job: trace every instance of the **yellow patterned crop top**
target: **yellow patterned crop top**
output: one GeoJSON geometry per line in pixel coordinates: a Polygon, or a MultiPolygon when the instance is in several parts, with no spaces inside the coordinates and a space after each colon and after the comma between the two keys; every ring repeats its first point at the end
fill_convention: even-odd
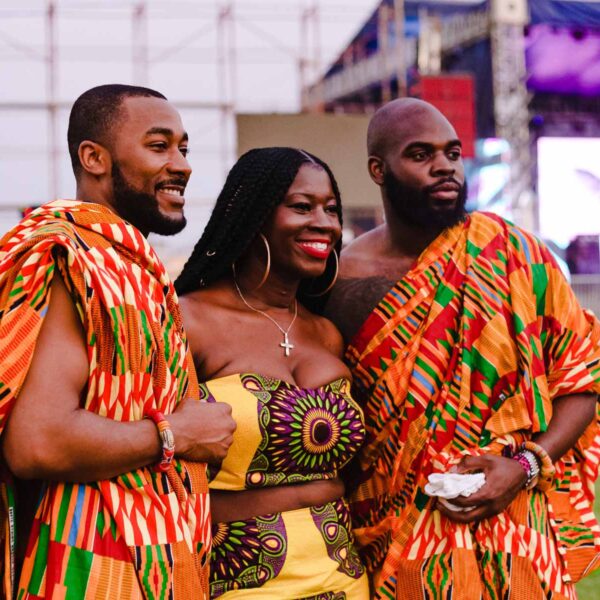
{"type": "Polygon", "coordinates": [[[201,399],[229,403],[237,426],[232,444],[220,468],[212,470],[210,488],[230,491],[290,484],[335,477],[338,470],[352,458],[362,443],[365,435],[362,411],[350,395],[350,382],[343,378],[316,388],[303,388],[281,380],[250,373],[244,373],[217,378],[201,384],[201,399]]]}

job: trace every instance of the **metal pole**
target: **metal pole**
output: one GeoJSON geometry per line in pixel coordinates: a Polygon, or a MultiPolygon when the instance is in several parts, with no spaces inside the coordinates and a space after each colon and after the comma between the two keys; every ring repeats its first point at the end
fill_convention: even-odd
{"type": "Polygon", "coordinates": [[[134,81],[137,85],[148,86],[148,47],[147,24],[147,6],[145,2],[140,2],[133,7],[132,24],[132,55],[133,63],[132,68],[134,81]]]}
{"type": "Polygon", "coordinates": [[[314,0],[312,8],[313,30],[313,45],[312,78],[313,80],[320,74],[321,70],[322,55],[321,54],[322,43],[321,30],[321,15],[320,6],[318,0],[314,0]]]}
{"type": "Polygon", "coordinates": [[[527,0],[492,0],[490,7],[490,32],[492,55],[492,69],[494,89],[494,107],[496,130],[496,135],[507,140],[511,148],[510,169],[510,178],[507,191],[515,222],[529,229],[537,229],[535,199],[532,192],[532,159],[530,151],[528,93],[526,86],[526,72],[523,29],[528,20],[527,0]]]}
{"type": "Polygon", "coordinates": [[[308,62],[307,55],[309,43],[308,28],[309,9],[305,7],[301,9],[300,20],[300,43],[298,63],[298,73],[301,96],[301,110],[306,110],[308,102],[307,101],[307,88],[308,84],[307,69],[307,64],[308,62]]]}
{"type": "Polygon", "coordinates": [[[54,199],[58,198],[59,174],[59,155],[57,143],[57,117],[56,94],[56,50],[55,29],[56,7],[53,0],[48,0],[46,14],[46,75],[47,89],[46,98],[47,102],[49,163],[49,187],[50,197],[54,199]]]}
{"type": "Polygon", "coordinates": [[[393,5],[396,46],[395,44],[396,62],[396,74],[398,86],[398,97],[405,97],[407,92],[406,75],[405,38],[404,20],[405,22],[404,0],[394,0],[393,5]]]}
{"type": "Polygon", "coordinates": [[[229,79],[229,97],[227,105],[228,123],[229,134],[228,139],[228,154],[226,167],[228,169],[236,157],[235,136],[235,115],[237,108],[237,66],[236,33],[234,0],[230,0],[229,8],[228,29],[228,57],[229,79]]]}
{"type": "Polygon", "coordinates": [[[378,11],[378,26],[377,30],[378,46],[378,50],[382,60],[381,83],[382,102],[385,103],[391,100],[391,83],[388,74],[388,59],[389,35],[388,24],[389,26],[388,6],[384,4],[380,4],[378,11]]]}
{"type": "Polygon", "coordinates": [[[233,79],[236,73],[232,71],[231,63],[235,61],[235,51],[232,28],[233,3],[230,1],[220,6],[218,13],[217,34],[217,56],[219,91],[219,102],[221,106],[221,157],[223,174],[226,175],[230,166],[230,133],[233,116],[232,104],[233,92],[233,79]]]}

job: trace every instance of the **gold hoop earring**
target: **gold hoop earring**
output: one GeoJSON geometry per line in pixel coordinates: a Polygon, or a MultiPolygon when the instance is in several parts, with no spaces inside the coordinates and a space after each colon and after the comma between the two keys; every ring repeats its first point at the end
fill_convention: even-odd
{"type": "Polygon", "coordinates": [[[270,247],[268,241],[262,232],[258,234],[264,243],[266,250],[266,266],[265,271],[262,278],[259,283],[254,290],[260,289],[266,281],[270,273],[271,259],[270,247]]]}
{"type": "MultiPolygon", "coordinates": [[[[265,246],[266,252],[266,266],[265,271],[258,285],[250,291],[255,291],[262,287],[266,281],[270,273],[271,259],[270,247],[268,241],[262,232],[260,232],[259,235],[263,242],[265,246]]],[[[232,271],[235,279],[237,278],[235,266],[235,261],[232,265],[232,271]]]]}
{"type": "Polygon", "coordinates": [[[311,294],[307,293],[304,295],[311,297],[319,297],[324,295],[332,289],[338,277],[339,271],[339,259],[335,248],[332,253],[334,257],[335,265],[335,270],[334,275],[332,280],[329,284],[324,290],[320,292],[315,294],[311,294]]]}

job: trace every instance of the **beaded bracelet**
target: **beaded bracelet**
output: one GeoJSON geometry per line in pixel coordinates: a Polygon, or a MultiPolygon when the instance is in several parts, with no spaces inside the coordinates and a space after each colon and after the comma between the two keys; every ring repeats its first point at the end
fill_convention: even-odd
{"type": "Polygon", "coordinates": [[[527,488],[531,481],[532,477],[531,478],[532,473],[531,468],[529,462],[523,454],[524,453],[517,453],[512,456],[512,459],[519,463],[525,472],[527,478],[526,480],[525,487],[527,488]]]}
{"type": "Polygon", "coordinates": [[[175,453],[175,446],[174,437],[168,421],[160,411],[154,409],[150,409],[145,413],[144,418],[149,418],[156,424],[161,441],[162,447],[162,454],[160,462],[155,467],[157,471],[165,472],[169,469],[175,453]]]}
{"type": "Polygon", "coordinates": [[[527,475],[527,479],[524,486],[527,490],[531,489],[537,485],[540,472],[540,468],[535,454],[529,450],[524,449],[513,455],[512,458],[518,462],[522,467],[527,475]]]}
{"type": "Polygon", "coordinates": [[[523,442],[522,446],[523,450],[527,450],[533,453],[539,462],[540,464],[540,472],[537,487],[542,491],[547,491],[552,485],[556,473],[556,469],[551,458],[543,447],[530,440],[523,442]]]}

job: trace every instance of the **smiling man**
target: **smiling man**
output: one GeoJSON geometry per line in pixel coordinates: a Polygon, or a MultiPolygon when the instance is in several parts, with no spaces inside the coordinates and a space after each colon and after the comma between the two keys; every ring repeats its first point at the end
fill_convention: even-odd
{"type": "Polygon", "coordinates": [[[206,598],[210,530],[205,462],[221,463],[236,428],[226,404],[201,402],[174,289],[162,264],[146,240],[148,233],[173,234],[185,227],[184,194],[191,170],[186,158],[188,139],[176,110],[156,91],[133,86],[105,85],[86,91],[72,106],[67,139],[77,183],[77,201],[56,200],[32,212],[0,241],[0,422],[3,456],[1,497],[2,598],[206,598]]]}
{"type": "Polygon", "coordinates": [[[354,396],[364,407],[367,437],[352,473],[348,474],[352,515],[359,548],[372,578],[375,598],[414,600],[443,597],[465,600],[542,598],[575,599],[574,583],[600,563],[600,530],[593,514],[593,484],[598,471],[599,441],[597,394],[600,390],[600,326],[592,315],[583,311],[547,248],[532,235],[490,213],[465,214],[466,187],[459,139],[449,121],[432,105],[416,99],[400,99],[383,106],[372,118],[368,131],[368,165],[371,178],[381,189],[386,223],[356,239],[342,254],[340,274],[325,313],[337,324],[349,344],[346,357],[354,375],[354,396]],[[438,473],[455,483],[470,472],[483,472],[486,483],[473,494],[443,502],[425,492],[429,474],[438,473]]]}

